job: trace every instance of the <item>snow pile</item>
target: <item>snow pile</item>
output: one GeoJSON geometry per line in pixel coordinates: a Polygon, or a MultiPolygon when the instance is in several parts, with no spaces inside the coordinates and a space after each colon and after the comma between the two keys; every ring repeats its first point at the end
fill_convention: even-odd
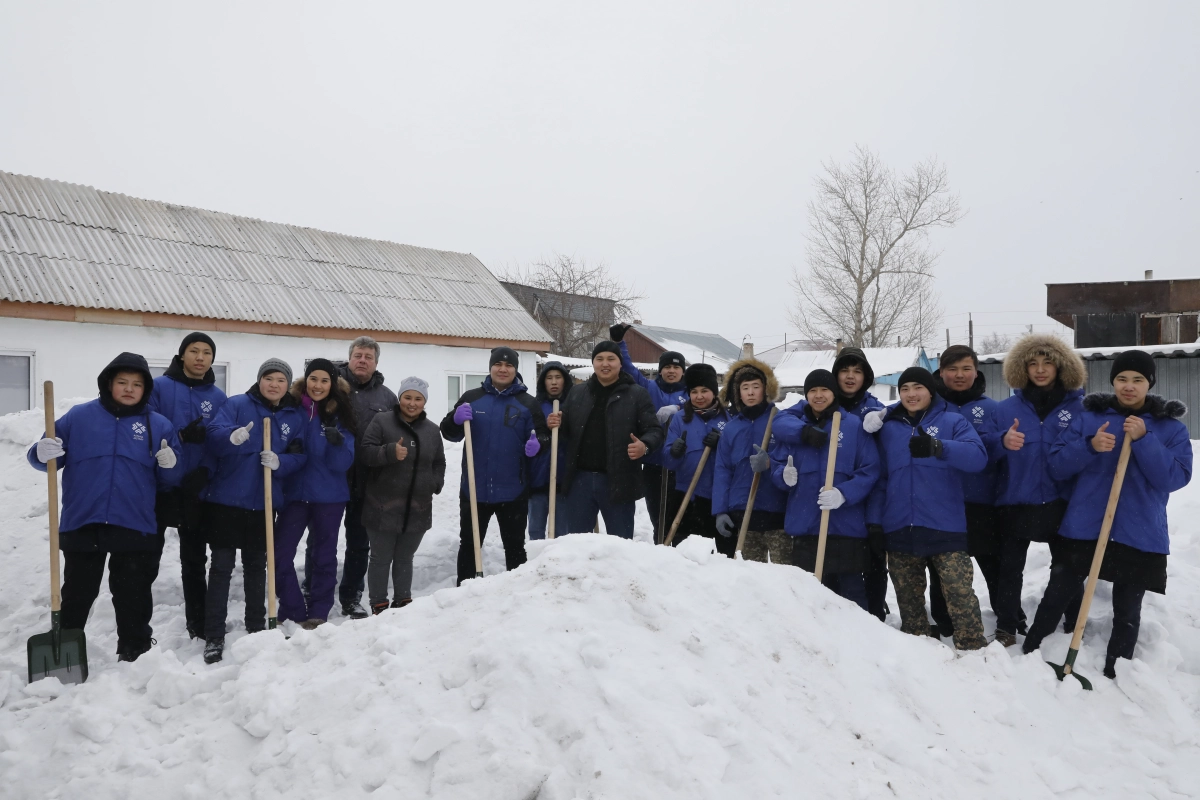
{"type": "MultiPolygon", "coordinates": [[[[1115,684],[1098,676],[1112,615],[1106,586],[1098,596],[1079,668],[1096,679],[1096,692],[1084,693],[1074,681],[1059,684],[1041,659],[996,646],[958,658],[945,644],[903,635],[828,592],[796,568],[728,561],[696,539],[675,550],[583,534],[529,546],[530,564],[505,575],[495,529],[485,550],[487,578],[452,589],[458,513],[453,491],[438,499],[433,530],[418,553],[417,601],[369,620],[327,625],[312,632],[232,634],[224,663],[204,666],[199,644],[184,639],[176,548],[170,541],[156,588],[156,648],[133,664],[115,664],[110,599],[104,591],[88,624],[93,677],[83,686],[65,687],[47,679],[25,687],[24,641],[47,626],[44,477],[17,460],[39,428],[16,415],[0,419],[0,496],[10,519],[0,543],[0,781],[6,797],[139,797],[159,789],[183,797],[397,797],[480,798],[983,797],[1167,797],[1192,795],[1200,782],[1200,543],[1190,527],[1200,508],[1200,490],[1175,500],[1170,599],[1147,597],[1137,661],[1121,664],[1115,684]]],[[[1031,613],[1044,584],[1046,558],[1040,548],[1031,559],[1025,606],[1031,613]]],[[[1068,639],[1060,634],[1047,639],[1046,652],[1060,658],[1068,639]]],[[[644,517],[639,518],[639,539],[649,537],[644,517]]]]}

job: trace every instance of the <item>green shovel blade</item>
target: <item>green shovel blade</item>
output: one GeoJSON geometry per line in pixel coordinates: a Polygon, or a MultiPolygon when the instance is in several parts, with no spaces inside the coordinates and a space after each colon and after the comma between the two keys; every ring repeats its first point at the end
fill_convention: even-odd
{"type": "Polygon", "coordinates": [[[1089,680],[1074,671],[1074,663],[1078,654],[1078,650],[1074,649],[1069,649],[1065,662],[1061,665],[1050,662],[1046,662],[1055,672],[1060,683],[1068,674],[1078,680],[1084,690],[1092,690],[1093,686],[1089,680]]]}
{"type": "Polygon", "coordinates": [[[85,631],[76,629],[53,630],[29,638],[27,647],[29,682],[55,676],[64,684],[77,684],[85,682],[88,674],[85,631]]]}

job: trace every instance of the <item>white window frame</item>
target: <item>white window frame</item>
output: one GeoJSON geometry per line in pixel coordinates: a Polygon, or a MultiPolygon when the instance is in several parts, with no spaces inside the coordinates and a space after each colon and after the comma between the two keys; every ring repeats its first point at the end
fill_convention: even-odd
{"type": "Polygon", "coordinates": [[[484,379],[488,377],[488,373],[482,373],[448,370],[444,372],[444,380],[448,381],[445,385],[449,389],[448,379],[453,378],[458,378],[460,387],[458,395],[451,397],[447,396],[447,411],[453,408],[453,404],[457,401],[459,397],[471,388],[476,388],[466,386],[468,375],[475,376],[477,375],[484,379]]]}
{"type": "Polygon", "coordinates": [[[37,376],[37,358],[35,350],[29,350],[6,348],[0,348],[0,355],[7,356],[27,357],[29,361],[29,387],[28,410],[39,408],[39,396],[37,376]]]}

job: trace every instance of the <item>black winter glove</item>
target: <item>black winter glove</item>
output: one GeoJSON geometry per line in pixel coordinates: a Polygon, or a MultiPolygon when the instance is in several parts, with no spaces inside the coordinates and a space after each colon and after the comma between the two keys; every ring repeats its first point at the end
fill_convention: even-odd
{"type": "Polygon", "coordinates": [[[809,424],[804,426],[801,430],[800,437],[803,444],[816,448],[823,448],[827,446],[830,434],[814,425],[809,424]]]}
{"type": "Polygon", "coordinates": [[[289,442],[285,450],[285,453],[295,455],[304,453],[303,438],[298,437],[289,442]]]}
{"type": "Polygon", "coordinates": [[[179,437],[182,443],[197,444],[205,443],[207,431],[202,417],[199,417],[189,423],[179,431],[179,437]]]}
{"type": "Polygon", "coordinates": [[[943,451],[942,442],[929,434],[925,429],[918,426],[915,435],[909,439],[909,448],[912,458],[940,458],[943,451]]]}
{"type": "Polygon", "coordinates": [[[615,342],[620,342],[625,334],[631,326],[628,324],[614,324],[609,329],[610,339],[615,342]]]}
{"type": "Polygon", "coordinates": [[[721,431],[715,428],[709,430],[702,441],[702,446],[715,450],[719,442],[721,435],[721,431]]]}
{"type": "Polygon", "coordinates": [[[184,495],[189,498],[198,496],[208,483],[209,479],[209,474],[207,468],[203,467],[198,467],[185,474],[181,484],[181,489],[184,495]]]}
{"type": "Polygon", "coordinates": [[[886,537],[881,525],[875,524],[868,524],[868,543],[871,554],[879,558],[886,557],[886,537]]]}
{"type": "Polygon", "coordinates": [[[686,451],[686,439],[687,431],[683,431],[678,439],[677,439],[671,444],[670,451],[671,458],[677,459],[682,458],[686,451]]]}
{"type": "Polygon", "coordinates": [[[344,441],[344,437],[340,430],[335,426],[328,426],[323,429],[328,446],[339,446],[344,441]]]}

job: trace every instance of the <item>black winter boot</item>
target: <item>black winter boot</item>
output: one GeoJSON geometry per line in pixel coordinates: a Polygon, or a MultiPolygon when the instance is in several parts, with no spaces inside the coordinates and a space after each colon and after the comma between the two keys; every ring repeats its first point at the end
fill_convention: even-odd
{"type": "Polygon", "coordinates": [[[210,664],[216,663],[221,661],[223,657],[224,638],[219,639],[211,639],[207,640],[204,652],[204,659],[205,663],[210,664]]]}
{"type": "Polygon", "coordinates": [[[391,604],[390,608],[401,608],[411,603],[413,599],[409,598],[396,598],[391,604]]]}
{"type": "Polygon", "coordinates": [[[343,615],[352,619],[363,619],[369,616],[368,612],[362,606],[360,600],[356,599],[347,603],[342,603],[341,610],[343,615]]]}
{"type": "Polygon", "coordinates": [[[389,608],[388,601],[385,600],[378,603],[371,603],[371,614],[376,616],[389,608]]]}
{"type": "Polygon", "coordinates": [[[1103,671],[1103,675],[1107,678],[1114,680],[1116,679],[1115,664],[1117,659],[1113,656],[1106,656],[1105,665],[1103,671]]]}

